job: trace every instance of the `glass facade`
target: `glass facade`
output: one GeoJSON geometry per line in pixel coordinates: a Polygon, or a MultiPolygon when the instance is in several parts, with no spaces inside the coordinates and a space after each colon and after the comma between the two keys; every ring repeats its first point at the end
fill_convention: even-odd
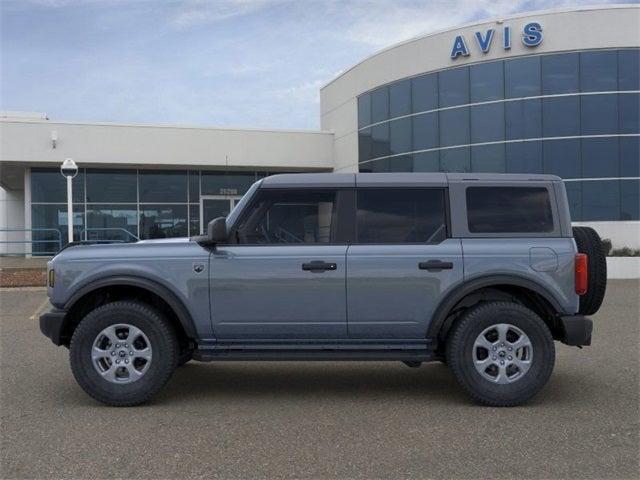
{"type": "MultiPolygon", "coordinates": [[[[215,196],[223,199],[229,197],[236,198],[244,194],[253,183],[269,172],[234,172],[185,170],[81,169],[73,181],[74,221],[74,240],[91,240],[130,241],[137,237],[143,239],[181,237],[201,234],[200,217],[200,196],[215,196]]],[[[43,229],[32,233],[32,253],[56,253],[60,243],[67,244],[66,181],[57,169],[32,168],[31,173],[31,213],[32,229],[43,229]]],[[[230,200],[223,200],[228,206],[230,200]]]]}
{"type": "Polygon", "coordinates": [[[380,87],[358,97],[359,172],[415,171],[537,173],[555,174],[565,179],[574,221],[619,220],[639,220],[640,192],[640,49],[586,51],[534,56],[488,62],[433,72],[380,87]]]}

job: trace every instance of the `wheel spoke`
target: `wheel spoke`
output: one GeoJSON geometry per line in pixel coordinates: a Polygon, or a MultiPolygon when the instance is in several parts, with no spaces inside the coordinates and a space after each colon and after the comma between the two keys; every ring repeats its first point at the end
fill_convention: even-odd
{"type": "Polygon", "coordinates": [[[489,351],[491,351],[493,346],[493,344],[487,340],[485,336],[484,335],[480,335],[476,340],[474,344],[474,351],[477,347],[481,347],[484,348],[489,351]]]}
{"type": "Polygon", "coordinates": [[[112,382],[117,382],[116,375],[116,371],[119,366],[114,363],[112,363],[109,369],[102,372],[100,372],[101,376],[106,379],[112,382]]]}
{"type": "Polygon", "coordinates": [[[498,333],[498,338],[499,342],[504,343],[502,342],[507,342],[507,333],[509,330],[510,326],[506,324],[499,324],[495,326],[498,333]]]}
{"type": "Polygon", "coordinates": [[[498,374],[495,379],[496,382],[500,384],[504,384],[509,383],[509,379],[507,373],[507,369],[506,365],[497,365],[498,369],[498,374]]]}
{"type": "Polygon", "coordinates": [[[516,366],[517,366],[521,373],[523,374],[527,372],[531,365],[531,361],[529,360],[522,360],[518,358],[514,358],[513,362],[512,363],[516,366]]]}
{"type": "Polygon", "coordinates": [[[101,334],[107,337],[113,346],[114,345],[120,341],[118,337],[117,337],[115,325],[111,325],[113,326],[108,327],[101,332],[101,334]]]}
{"type": "Polygon", "coordinates": [[[137,370],[130,364],[125,367],[128,372],[129,376],[129,381],[134,381],[140,378],[143,374],[144,373],[137,370]]]}
{"type": "Polygon", "coordinates": [[[523,347],[531,347],[531,343],[529,339],[526,335],[522,334],[515,342],[509,344],[513,349],[515,351],[523,347]]]}
{"type": "Polygon", "coordinates": [[[139,337],[143,334],[141,330],[134,326],[129,326],[128,331],[127,341],[130,345],[139,337]]]}
{"type": "Polygon", "coordinates": [[[148,347],[140,350],[133,349],[134,354],[132,358],[141,358],[150,361],[152,356],[152,352],[150,348],[148,347]]]}
{"type": "Polygon", "coordinates": [[[104,350],[94,346],[92,349],[91,356],[93,361],[95,361],[104,358],[109,358],[110,354],[108,350],[104,350]]]}

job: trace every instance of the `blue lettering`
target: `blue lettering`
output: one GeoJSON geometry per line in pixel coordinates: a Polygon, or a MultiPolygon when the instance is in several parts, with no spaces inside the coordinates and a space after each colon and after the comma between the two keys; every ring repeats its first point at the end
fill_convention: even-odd
{"type": "Polygon", "coordinates": [[[523,34],[522,41],[525,46],[532,47],[539,45],[542,41],[542,28],[540,24],[536,22],[532,22],[525,25],[523,29],[523,34]]]}
{"type": "Polygon", "coordinates": [[[490,47],[493,37],[494,33],[494,29],[488,29],[484,38],[483,37],[481,32],[476,32],[475,35],[477,41],[480,48],[483,53],[487,53],[489,51],[490,47]]]}
{"type": "Polygon", "coordinates": [[[503,32],[503,48],[508,51],[511,47],[511,33],[510,28],[509,26],[505,26],[503,32]]]}
{"type": "Polygon", "coordinates": [[[460,35],[455,38],[451,54],[451,58],[454,59],[461,55],[464,56],[469,56],[469,52],[463,36],[460,35]]]}

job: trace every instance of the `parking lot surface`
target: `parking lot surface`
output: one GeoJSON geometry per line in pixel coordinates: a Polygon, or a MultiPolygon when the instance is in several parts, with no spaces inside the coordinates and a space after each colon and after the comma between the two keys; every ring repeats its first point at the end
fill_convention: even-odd
{"type": "Polygon", "coordinates": [[[558,344],[556,368],[547,387],[527,405],[507,410],[474,406],[444,365],[432,363],[413,370],[398,362],[318,362],[190,363],[178,370],[164,390],[148,405],[127,409],[109,408],[95,402],[76,385],[69,367],[67,349],[56,347],[39,332],[37,316],[47,300],[43,289],[3,289],[0,293],[1,478],[462,478],[639,478],[639,300],[640,284],[635,281],[611,281],[603,309],[594,317],[594,344],[581,350],[558,344]]]}

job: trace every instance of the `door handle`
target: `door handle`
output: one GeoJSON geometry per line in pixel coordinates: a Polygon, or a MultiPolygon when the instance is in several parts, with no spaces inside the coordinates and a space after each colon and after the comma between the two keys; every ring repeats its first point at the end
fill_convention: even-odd
{"type": "Polygon", "coordinates": [[[423,270],[434,271],[439,271],[447,269],[453,269],[453,262],[448,262],[437,260],[430,260],[425,262],[420,262],[418,265],[419,269],[423,270]]]}
{"type": "Polygon", "coordinates": [[[333,271],[337,269],[337,263],[329,263],[322,261],[310,261],[312,262],[302,264],[302,270],[306,271],[317,272],[323,272],[328,270],[333,271]]]}

